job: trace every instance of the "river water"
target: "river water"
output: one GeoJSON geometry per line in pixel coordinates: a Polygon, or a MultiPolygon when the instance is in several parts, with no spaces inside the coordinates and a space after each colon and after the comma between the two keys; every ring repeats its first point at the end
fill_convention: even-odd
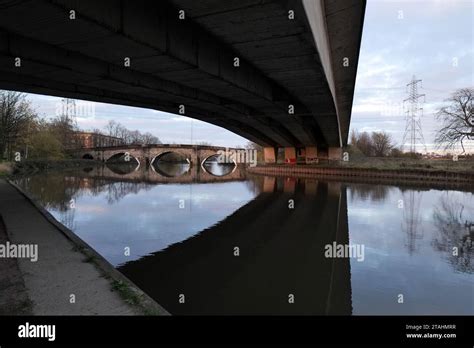
{"type": "Polygon", "coordinates": [[[45,208],[172,314],[342,314],[346,315],[447,314],[474,314],[474,195],[469,189],[457,188],[450,189],[369,183],[365,184],[333,181],[250,175],[242,168],[221,167],[217,164],[195,168],[180,164],[164,164],[159,168],[121,169],[110,167],[42,173],[19,179],[17,183],[36,198],[45,208]]]}

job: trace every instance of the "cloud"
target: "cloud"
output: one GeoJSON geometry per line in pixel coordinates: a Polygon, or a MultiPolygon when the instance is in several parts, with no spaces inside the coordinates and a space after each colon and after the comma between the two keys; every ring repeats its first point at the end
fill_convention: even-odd
{"type": "Polygon", "coordinates": [[[474,54],[472,18],[473,6],[471,1],[427,1],[369,1],[367,5],[354,99],[351,128],[362,130],[384,130],[393,134],[398,143],[402,142],[405,125],[403,102],[408,96],[406,86],[413,75],[423,80],[423,86],[418,93],[427,95],[422,122],[426,144],[432,144],[438,126],[434,116],[435,111],[454,90],[474,85],[474,73],[473,68],[474,54]]]}
{"type": "MultiPolygon", "coordinates": [[[[473,12],[473,1],[425,0],[421,1],[403,0],[392,1],[374,0],[367,3],[351,121],[351,128],[362,130],[385,130],[392,133],[398,142],[402,141],[405,124],[403,108],[403,100],[407,98],[406,85],[414,74],[423,81],[423,87],[419,92],[427,95],[424,110],[425,115],[422,120],[427,143],[432,143],[437,125],[433,115],[436,110],[453,91],[459,88],[474,86],[474,44],[472,20],[473,12]]],[[[129,128],[152,132],[164,142],[197,142],[204,141],[223,146],[233,146],[246,144],[247,140],[225,129],[203,122],[181,116],[153,110],[102,103],[94,103],[94,113],[82,116],[77,119],[79,125],[86,129],[103,128],[108,121],[114,119],[129,128]]],[[[29,98],[33,101],[35,109],[44,117],[54,117],[62,98],[30,94],[29,98]]]]}

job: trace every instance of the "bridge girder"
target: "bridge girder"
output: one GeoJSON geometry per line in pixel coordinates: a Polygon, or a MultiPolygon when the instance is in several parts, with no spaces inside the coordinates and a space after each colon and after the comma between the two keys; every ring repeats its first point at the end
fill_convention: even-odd
{"type": "Polygon", "coordinates": [[[185,115],[221,126],[264,146],[282,146],[335,145],[341,142],[333,128],[338,125],[333,120],[335,108],[316,47],[312,46],[310,30],[304,19],[305,14],[299,1],[244,1],[224,3],[207,0],[199,1],[168,1],[153,2],[144,0],[106,1],[41,0],[33,2],[5,2],[0,13],[0,88],[149,108],[178,114],[179,105],[185,105],[185,115]],[[295,57],[277,57],[273,60],[262,56],[263,49],[253,48],[255,42],[234,42],[235,35],[248,35],[247,29],[250,24],[263,29],[258,34],[265,40],[262,33],[275,36],[275,28],[268,27],[275,19],[286,33],[281,39],[296,37],[296,41],[306,40],[295,57]],[[257,13],[255,19],[238,21],[225,32],[213,25],[223,15],[244,16],[249,9],[257,13]],[[303,86],[294,84],[289,76],[298,72],[298,63],[300,69],[315,80],[307,88],[306,98],[303,86]],[[295,9],[298,21],[291,22],[285,19],[288,6],[295,9]],[[22,58],[22,67],[14,67],[14,58],[22,58]],[[212,13],[208,5],[223,9],[220,13],[212,13]],[[240,57],[240,67],[233,67],[234,57],[240,57]],[[76,13],[76,20],[69,19],[69,12],[72,8],[76,13]],[[178,19],[179,10],[185,10],[185,20],[178,19]],[[290,103],[296,111],[293,115],[287,114],[290,103]],[[130,67],[124,66],[124,58],[130,58],[130,67]],[[272,65],[281,64],[280,68],[271,70],[272,65]],[[290,65],[296,66],[285,70],[290,65]]]}

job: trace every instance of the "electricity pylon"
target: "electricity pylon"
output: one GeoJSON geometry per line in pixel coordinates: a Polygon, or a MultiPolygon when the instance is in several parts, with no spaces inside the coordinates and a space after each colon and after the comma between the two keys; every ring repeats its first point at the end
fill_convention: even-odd
{"type": "Polygon", "coordinates": [[[406,111],[406,124],[402,147],[404,147],[408,142],[411,153],[416,153],[417,144],[422,145],[426,153],[427,150],[423,135],[421,123],[421,117],[423,113],[423,107],[419,105],[421,104],[418,99],[423,98],[423,103],[425,100],[425,94],[418,94],[418,84],[421,84],[422,80],[417,80],[415,76],[413,76],[411,82],[407,84],[407,89],[409,97],[403,101],[406,111]],[[405,103],[409,103],[406,107],[405,103]]]}

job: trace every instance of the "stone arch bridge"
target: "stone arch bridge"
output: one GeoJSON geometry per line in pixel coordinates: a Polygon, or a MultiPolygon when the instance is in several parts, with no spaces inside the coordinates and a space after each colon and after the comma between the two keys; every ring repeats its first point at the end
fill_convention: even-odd
{"type": "MultiPolygon", "coordinates": [[[[87,148],[70,151],[74,157],[98,160],[106,163],[111,158],[121,154],[123,155],[127,154],[137,160],[140,165],[151,165],[155,160],[168,153],[178,154],[184,157],[192,165],[200,165],[210,157],[224,153],[230,154],[232,151],[238,155],[236,157],[240,163],[244,162],[248,162],[252,159],[251,155],[247,156],[249,150],[243,149],[219,147],[217,146],[193,145],[156,144],[152,145],[125,145],[109,147],[87,148]]],[[[256,156],[253,158],[256,160],[256,156]]]]}
{"type": "Polygon", "coordinates": [[[98,178],[126,182],[143,182],[153,184],[179,184],[202,183],[227,182],[230,181],[241,181],[245,180],[247,176],[246,170],[241,166],[236,166],[236,168],[227,174],[219,175],[215,175],[203,169],[199,166],[193,166],[187,171],[180,175],[174,176],[166,176],[161,174],[157,171],[141,166],[135,170],[125,173],[118,173],[112,169],[105,165],[91,168],[87,170],[83,170],[81,174],[85,177],[98,178]]]}

